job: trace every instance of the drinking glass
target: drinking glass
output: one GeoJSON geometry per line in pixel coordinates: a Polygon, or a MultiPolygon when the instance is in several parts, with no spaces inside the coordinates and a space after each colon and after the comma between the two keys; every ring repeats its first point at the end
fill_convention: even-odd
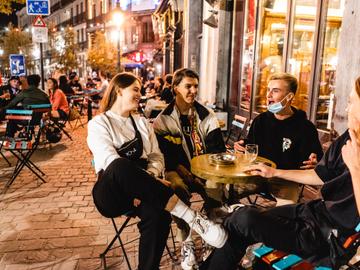
{"type": "Polygon", "coordinates": [[[258,154],[258,145],[256,144],[246,144],[245,147],[245,157],[248,162],[251,163],[255,160],[258,154]]]}

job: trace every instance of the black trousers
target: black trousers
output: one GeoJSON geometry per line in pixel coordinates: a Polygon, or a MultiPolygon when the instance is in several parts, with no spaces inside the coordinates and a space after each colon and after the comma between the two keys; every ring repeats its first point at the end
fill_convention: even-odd
{"type": "Polygon", "coordinates": [[[241,208],[238,210],[225,221],[224,225],[229,234],[229,238],[225,245],[220,249],[215,250],[211,257],[202,265],[201,269],[219,269],[228,270],[237,269],[238,264],[245,253],[247,247],[255,243],[262,242],[266,245],[275,249],[298,255],[303,258],[307,258],[316,255],[317,258],[322,258],[329,255],[329,245],[323,232],[321,227],[326,227],[338,229],[330,219],[326,213],[325,207],[322,201],[318,200],[307,204],[288,205],[274,208],[266,211],[251,206],[241,208]]]}
{"type": "Polygon", "coordinates": [[[101,173],[93,189],[93,196],[95,204],[100,213],[106,217],[116,217],[131,212],[135,213],[141,220],[138,224],[140,234],[139,253],[139,270],[150,270],[159,269],[159,265],[169,232],[170,228],[171,218],[170,213],[164,210],[169,198],[174,194],[172,190],[155,179],[142,169],[136,166],[135,162],[130,161],[124,158],[120,158],[115,160],[109,165],[105,171],[101,173]],[[134,198],[141,199],[141,204],[137,207],[132,206],[134,198]]]}

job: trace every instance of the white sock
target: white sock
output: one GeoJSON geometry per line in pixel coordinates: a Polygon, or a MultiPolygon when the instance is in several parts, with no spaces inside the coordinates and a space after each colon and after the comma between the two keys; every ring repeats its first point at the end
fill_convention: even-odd
{"type": "Polygon", "coordinates": [[[195,213],[196,212],[191,209],[185,204],[180,200],[178,200],[175,206],[170,212],[171,214],[184,220],[188,223],[190,224],[194,219],[196,215],[195,213]]]}

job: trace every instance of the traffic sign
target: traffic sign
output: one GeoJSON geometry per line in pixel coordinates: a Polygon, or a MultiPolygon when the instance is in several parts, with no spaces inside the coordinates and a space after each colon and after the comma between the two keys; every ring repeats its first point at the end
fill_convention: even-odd
{"type": "Polygon", "coordinates": [[[14,76],[21,76],[26,75],[25,66],[25,59],[24,55],[18,54],[11,54],[9,55],[10,67],[11,75],[14,76]]]}
{"type": "Polygon", "coordinates": [[[27,14],[30,15],[49,15],[50,13],[50,0],[27,0],[26,2],[26,6],[27,14]]]}
{"type": "Polygon", "coordinates": [[[38,15],[35,19],[33,23],[33,26],[36,27],[46,27],[46,24],[40,15],[38,15]]]}
{"type": "Polygon", "coordinates": [[[48,41],[48,28],[46,27],[36,27],[34,26],[32,30],[32,38],[33,42],[43,43],[47,43],[48,41]]]}

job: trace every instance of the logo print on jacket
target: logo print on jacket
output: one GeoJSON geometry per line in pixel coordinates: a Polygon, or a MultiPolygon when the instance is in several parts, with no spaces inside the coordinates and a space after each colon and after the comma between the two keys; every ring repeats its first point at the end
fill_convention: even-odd
{"type": "Polygon", "coordinates": [[[289,149],[290,149],[292,142],[289,138],[283,138],[283,140],[282,151],[284,152],[289,149]]]}

